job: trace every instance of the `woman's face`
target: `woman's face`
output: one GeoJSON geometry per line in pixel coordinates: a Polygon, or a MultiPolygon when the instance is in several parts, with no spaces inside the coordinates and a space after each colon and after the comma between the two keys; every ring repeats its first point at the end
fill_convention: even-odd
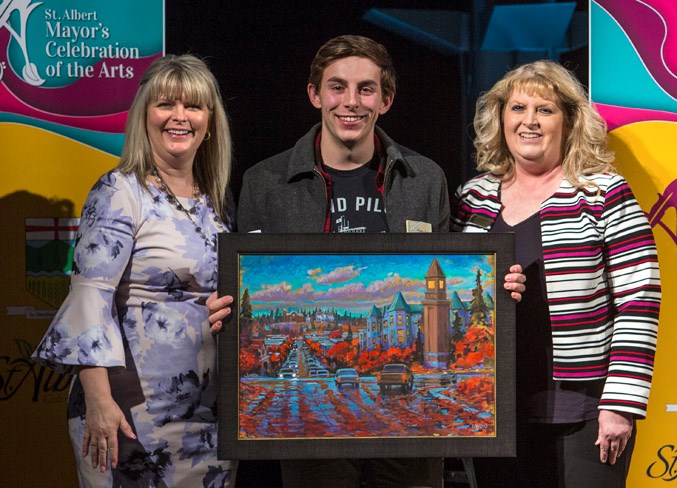
{"type": "Polygon", "coordinates": [[[514,90],[508,99],[503,114],[503,124],[504,136],[508,147],[515,160],[516,164],[532,171],[547,171],[561,164],[563,160],[564,146],[568,133],[565,116],[563,111],[553,98],[544,98],[536,94],[530,95],[521,90],[514,90]]]}
{"type": "Polygon", "coordinates": [[[195,104],[187,103],[184,98],[172,99],[161,97],[155,101],[150,103],[147,110],[147,130],[152,151],[155,159],[169,164],[179,162],[192,163],[195,155],[207,132],[210,112],[207,107],[195,104]]]}

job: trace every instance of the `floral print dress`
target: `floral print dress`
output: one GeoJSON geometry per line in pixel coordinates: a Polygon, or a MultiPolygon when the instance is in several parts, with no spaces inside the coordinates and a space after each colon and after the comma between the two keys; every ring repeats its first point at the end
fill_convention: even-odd
{"type": "Polygon", "coordinates": [[[144,190],[135,176],[113,171],[100,178],[91,191],[83,209],[74,258],[71,290],[34,354],[35,359],[61,370],[73,366],[100,366],[108,368],[112,393],[138,438],[132,441],[119,432],[119,466],[103,474],[92,468],[90,458],[81,456],[85,413],[84,393],[76,375],[69,397],[68,412],[70,435],[76,458],[81,486],[113,487],[218,487],[234,485],[236,463],[216,460],[217,435],[215,409],[217,384],[215,340],[210,333],[205,300],[217,285],[217,257],[215,248],[195,230],[199,225],[208,238],[229,229],[216,219],[213,209],[205,200],[181,199],[184,208],[195,209],[192,219],[167,201],[166,195],[153,186],[144,190]]]}

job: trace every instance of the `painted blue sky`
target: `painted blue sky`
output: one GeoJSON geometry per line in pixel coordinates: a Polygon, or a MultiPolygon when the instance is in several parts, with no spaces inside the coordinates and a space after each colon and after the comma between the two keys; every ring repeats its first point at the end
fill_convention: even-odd
{"type": "Polygon", "coordinates": [[[242,254],[240,259],[241,292],[248,287],[254,312],[274,308],[300,309],[313,307],[332,308],[366,314],[372,305],[383,306],[389,304],[397,292],[401,291],[409,304],[420,304],[424,294],[424,278],[433,258],[437,259],[446,276],[449,295],[455,290],[463,300],[470,300],[474,288],[477,268],[481,270],[484,291],[495,298],[494,254],[407,255],[403,254],[310,255],[306,254],[272,255],[255,255],[242,254]]]}

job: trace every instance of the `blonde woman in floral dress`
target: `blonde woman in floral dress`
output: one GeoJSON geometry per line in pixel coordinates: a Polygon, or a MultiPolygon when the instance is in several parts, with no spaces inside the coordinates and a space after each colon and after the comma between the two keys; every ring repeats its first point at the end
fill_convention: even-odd
{"type": "Polygon", "coordinates": [[[34,358],[55,368],[76,373],[68,401],[69,430],[77,461],[81,487],[167,487],[171,486],[232,487],[235,483],[236,463],[216,459],[217,436],[215,410],[216,388],[215,340],[211,334],[205,304],[206,297],[216,289],[216,233],[230,230],[226,200],[231,145],[229,129],[216,80],[202,61],[193,56],[168,56],[155,60],[143,76],[128,117],[125,143],[119,167],[99,179],[92,189],[83,209],[74,259],[71,290],[36,351],[34,358]]]}

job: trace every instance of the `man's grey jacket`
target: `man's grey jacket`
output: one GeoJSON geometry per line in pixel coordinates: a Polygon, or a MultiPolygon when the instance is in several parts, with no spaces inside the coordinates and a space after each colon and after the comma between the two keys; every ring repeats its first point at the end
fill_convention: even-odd
{"type": "MultiPolygon", "coordinates": [[[[238,207],[238,232],[258,231],[268,233],[308,233],[323,232],[329,203],[324,179],[316,167],[314,143],[320,124],[314,127],[290,149],[258,163],[245,172],[238,207]]],[[[430,223],[434,232],[448,232],[450,215],[448,190],[445,176],[441,168],[431,160],[397,144],[377,127],[375,131],[387,153],[383,194],[383,198],[389,232],[406,232],[406,220],[430,223]]]]}

